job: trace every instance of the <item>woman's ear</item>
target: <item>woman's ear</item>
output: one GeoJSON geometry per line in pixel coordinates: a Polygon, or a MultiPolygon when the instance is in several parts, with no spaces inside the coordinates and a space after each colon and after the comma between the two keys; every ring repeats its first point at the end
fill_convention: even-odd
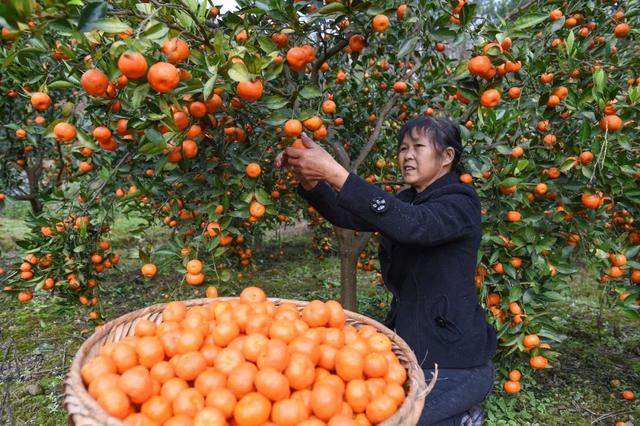
{"type": "Polygon", "coordinates": [[[455,158],[455,149],[451,147],[447,147],[443,153],[443,157],[442,166],[443,168],[448,166],[452,164],[455,158]]]}

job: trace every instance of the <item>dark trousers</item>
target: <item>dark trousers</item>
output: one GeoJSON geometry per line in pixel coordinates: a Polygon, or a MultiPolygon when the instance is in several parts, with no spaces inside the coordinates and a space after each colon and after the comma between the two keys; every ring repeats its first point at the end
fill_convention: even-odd
{"type": "MultiPolygon", "coordinates": [[[[490,362],[485,365],[467,369],[438,369],[438,377],[434,388],[426,398],[422,414],[417,426],[459,426],[463,416],[470,408],[482,402],[492,390],[495,374],[494,365],[490,362]]],[[[424,369],[426,381],[430,382],[434,369],[424,369]]]]}

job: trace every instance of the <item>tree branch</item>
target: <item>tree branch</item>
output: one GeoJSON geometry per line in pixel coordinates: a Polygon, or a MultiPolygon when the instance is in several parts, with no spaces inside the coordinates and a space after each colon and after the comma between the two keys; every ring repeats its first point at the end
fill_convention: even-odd
{"type": "Polygon", "coordinates": [[[203,39],[203,43],[207,45],[210,49],[213,46],[210,44],[208,35],[203,26],[198,22],[198,18],[197,17],[184,2],[183,0],[180,0],[180,4],[183,6],[183,10],[190,16],[200,33],[203,39]]]}
{"type": "Polygon", "coordinates": [[[338,161],[341,165],[347,169],[349,169],[350,165],[350,158],[343,145],[338,141],[331,137],[326,139],[333,149],[338,161]]]}
{"type": "Polygon", "coordinates": [[[344,38],[337,42],[337,44],[333,46],[324,53],[321,57],[317,59],[312,68],[311,81],[317,84],[319,76],[319,70],[323,63],[327,61],[331,57],[340,51],[348,45],[348,39],[344,38]]]}
{"type": "MultiPolygon", "coordinates": [[[[371,150],[377,141],[380,135],[383,122],[389,112],[393,107],[398,98],[398,94],[396,93],[389,99],[383,107],[378,118],[374,129],[367,142],[352,165],[351,171],[356,172],[371,150]]],[[[408,80],[421,66],[416,62],[416,65],[404,76],[404,80],[408,80]]]]}
{"type": "Polygon", "coordinates": [[[505,18],[505,21],[508,21],[514,17],[518,14],[524,9],[528,8],[530,6],[534,3],[535,3],[535,0],[528,0],[512,10],[505,18]]]}

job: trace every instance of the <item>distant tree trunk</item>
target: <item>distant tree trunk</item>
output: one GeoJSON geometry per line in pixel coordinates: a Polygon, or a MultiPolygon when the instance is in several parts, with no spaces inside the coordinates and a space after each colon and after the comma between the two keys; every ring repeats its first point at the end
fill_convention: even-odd
{"type": "Polygon", "coordinates": [[[341,302],[344,308],[353,311],[357,311],[357,269],[356,267],[359,255],[366,245],[370,237],[370,233],[358,232],[337,227],[334,227],[334,232],[338,241],[339,247],[340,271],[341,293],[341,302]]]}
{"type": "Polygon", "coordinates": [[[17,194],[13,196],[14,199],[19,200],[29,201],[32,211],[35,216],[43,212],[43,205],[40,199],[40,187],[39,182],[43,172],[42,159],[40,159],[33,165],[25,169],[28,187],[28,193],[17,194]]]}

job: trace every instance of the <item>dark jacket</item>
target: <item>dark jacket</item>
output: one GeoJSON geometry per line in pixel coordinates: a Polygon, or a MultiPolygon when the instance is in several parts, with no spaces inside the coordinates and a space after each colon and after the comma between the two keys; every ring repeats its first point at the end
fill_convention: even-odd
{"type": "Polygon", "coordinates": [[[361,231],[378,231],[380,235],[380,264],[385,285],[394,296],[386,323],[400,335],[414,351],[423,368],[432,368],[435,362],[441,368],[468,368],[484,364],[492,358],[496,349],[496,331],[486,322],[485,314],[478,301],[474,278],[481,235],[481,216],[479,199],[473,187],[459,182],[457,173],[452,171],[436,180],[420,194],[413,189],[407,189],[394,196],[350,173],[340,192],[336,193],[328,184],[322,182],[308,192],[299,187],[299,193],[324,217],[336,226],[361,231]]]}

